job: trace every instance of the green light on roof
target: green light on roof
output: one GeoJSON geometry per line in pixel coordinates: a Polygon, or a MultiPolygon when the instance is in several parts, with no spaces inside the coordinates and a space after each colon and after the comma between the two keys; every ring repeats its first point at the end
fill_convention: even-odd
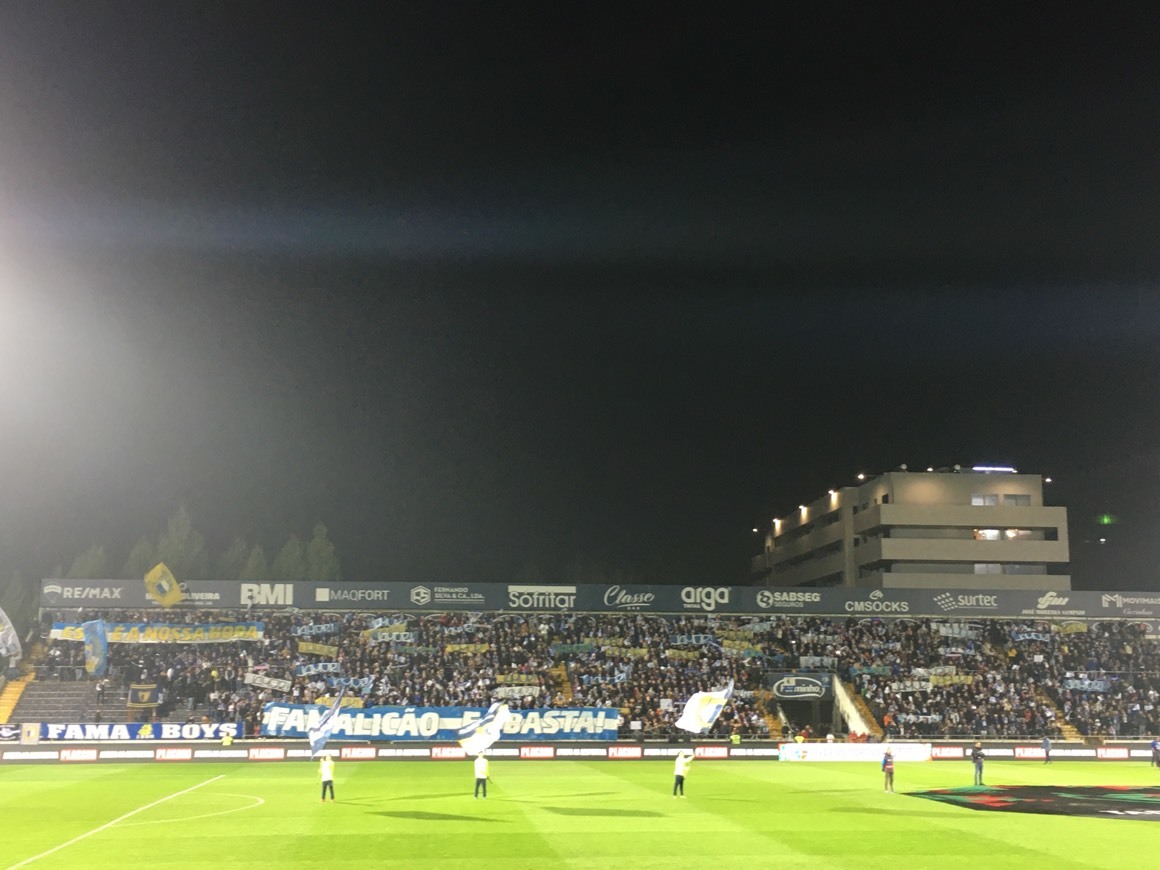
{"type": "Polygon", "coordinates": [[[1103,513],[1097,516],[1097,523],[1102,526],[1106,526],[1115,524],[1119,522],[1118,517],[1109,513],[1103,513]]]}

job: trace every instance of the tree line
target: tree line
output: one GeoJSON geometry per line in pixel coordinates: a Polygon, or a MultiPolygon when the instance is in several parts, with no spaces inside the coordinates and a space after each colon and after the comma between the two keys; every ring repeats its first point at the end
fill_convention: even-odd
{"type": "MultiPolygon", "coordinates": [[[[242,581],[293,580],[336,581],[342,579],[341,563],[325,526],[320,522],[315,525],[308,541],[293,532],[271,560],[262,544],[251,544],[239,535],[214,559],[187,508],[182,504],[155,540],[144,535],[133,545],[124,561],[119,564],[110,558],[110,549],[102,544],[94,544],[74,558],[67,570],[60,563],[51,574],[52,578],[81,580],[90,579],[140,579],[159,562],[164,562],[179,581],[194,580],[242,581]]],[[[40,597],[40,578],[25,578],[16,573],[9,582],[0,582],[0,606],[18,626],[28,625],[35,617],[40,597]]]]}

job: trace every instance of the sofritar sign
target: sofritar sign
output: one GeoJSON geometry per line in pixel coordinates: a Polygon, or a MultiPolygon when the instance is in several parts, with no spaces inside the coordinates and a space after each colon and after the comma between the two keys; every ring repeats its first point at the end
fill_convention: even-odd
{"type": "Polygon", "coordinates": [[[508,606],[513,609],[526,610],[561,610],[574,609],[577,591],[575,586],[508,585],[508,606]]]}

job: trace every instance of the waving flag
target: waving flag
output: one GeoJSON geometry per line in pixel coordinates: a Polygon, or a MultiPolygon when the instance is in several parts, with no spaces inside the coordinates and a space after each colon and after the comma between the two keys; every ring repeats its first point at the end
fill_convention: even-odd
{"type": "Polygon", "coordinates": [[[101,677],[105,675],[107,663],[107,637],[105,624],[103,620],[98,619],[82,623],[84,643],[85,671],[92,676],[101,677]]]}
{"type": "Polygon", "coordinates": [[[511,717],[510,709],[505,703],[496,702],[491,705],[483,717],[477,721],[468,724],[460,728],[458,732],[459,743],[469,755],[475,755],[485,751],[499,739],[503,726],[511,717]]]}
{"type": "Polygon", "coordinates": [[[11,656],[14,663],[21,659],[22,653],[18,635],[14,626],[2,609],[0,609],[0,657],[11,656]]]}
{"type": "Polygon", "coordinates": [[[311,750],[311,758],[315,757],[323,748],[335,729],[337,722],[337,716],[347,687],[343,686],[329,709],[324,713],[315,727],[309,729],[308,733],[311,750]]]}
{"type": "Polygon", "coordinates": [[[675,724],[678,728],[702,735],[708,732],[718,717],[724,706],[732,696],[734,685],[732,679],[726,688],[705,692],[699,692],[692,695],[686,704],[682,714],[675,724]]]}

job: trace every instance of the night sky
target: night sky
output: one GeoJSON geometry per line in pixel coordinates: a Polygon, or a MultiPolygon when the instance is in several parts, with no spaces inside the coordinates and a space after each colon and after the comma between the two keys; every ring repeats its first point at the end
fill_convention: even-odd
{"type": "Polygon", "coordinates": [[[745,582],[759,526],[865,471],[998,462],[1054,477],[1047,498],[1071,510],[1074,582],[1089,589],[1160,586],[1160,69],[1153,42],[1159,20],[1054,4],[942,5],[921,17],[864,3],[776,5],[759,17],[552,4],[397,4],[373,14],[330,4],[28,2],[5,3],[0,19],[0,577],[44,574],[98,542],[116,565],[184,502],[216,556],[236,533],[274,554],[289,534],[326,523],[349,580],[565,579],[576,566],[641,582],[745,582]],[[1104,510],[1122,521],[1101,530],[1093,518],[1104,510]]]}

